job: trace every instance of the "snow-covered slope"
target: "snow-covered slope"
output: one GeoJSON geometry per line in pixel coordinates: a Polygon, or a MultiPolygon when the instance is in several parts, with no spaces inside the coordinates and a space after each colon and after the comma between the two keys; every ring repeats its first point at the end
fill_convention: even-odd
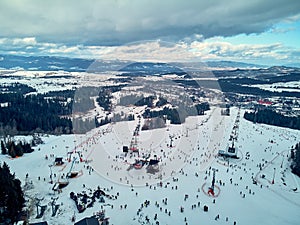
{"type": "Polygon", "coordinates": [[[243,110],[241,110],[241,117],[237,123],[238,108],[231,109],[231,116],[220,116],[220,108],[212,108],[205,116],[188,118],[185,124],[179,125],[169,125],[165,128],[148,131],[139,131],[137,138],[137,144],[140,150],[140,155],[135,154],[126,156],[122,151],[124,145],[129,146],[136,128],[139,122],[138,118],[134,121],[111,124],[95,129],[84,135],[76,135],[43,137],[45,144],[38,146],[34,152],[17,159],[11,159],[1,154],[0,159],[8,163],[12,172],[28,187],[34,187],[26,191],[27,205],[31,210],[30,222],[46,221],[50,224],[72,224],[71,219],[74,213],[77,221],[103,209],[111,224],[117,225],[126,224],[159,224],[179,225],[184,224],[241,224],[245,225],[262,224],[266,225],[283,224],[299,224],[300,195],[299,190],[300,179],[290,172],[288,159],[291,146],[300,141],[300,132],[293,130],[258,124],[252,124],[242,118],[243,110]],[[105,193],[110,195],[112,199],[105,197],[105,203],[95,202],[94,206],[86,209],[83,213],[78,213],[74,201],[69,198],[70,192],[80,193],[84,192],[88,194],[99,186],[105,193]],[[129,164],[142,157],[143,153],[151,158],[155,157],[159,158],[159,171],[153,175],[149,174],[144,167],[138,170],[133,168],[129,170],[129,164]],[[54,181],[65,181],[65,176],[70,170],[72,163],[67,160],[69,156],[66,152],[73,152],[70,158],[76,160],[71,171],[80,171],[81,176],[69,180],[69,185],[62,189],[62,193],[53,192],[52,188],[54,184],[50,184],[50,170],[52,170],[54,181]],[[238,125],[236,129],[237,140],[235,144],[238,150],[239,159],[230,159],[229,162],[217,157],[218,150],[223,149],[230,143],[229,138],[232,133],[234,125],[238,125]],[[36,219],[35,197],[41,199],[40,205],[48,205],[42,218],[36,219]],[[207,192],[212,182],[213,169],[216,169],[216,197],[209,196],[207,192]],[[56,204],[60,205],[56,215],[52,216],[50,201],[57,197],[56,204]],[[53,166],[54,158],[61,156],[65,162],[63,166],[53,166]],[[78,150],[82,153],[85,162],[79,162],[78,150]],[[208,206],[208,213],[203,210],[204,205],[208,206]],[[275,174],[274,184],[271,183],[275,174]],[[173,141],[170,148],[171,137],[173,141]]]}

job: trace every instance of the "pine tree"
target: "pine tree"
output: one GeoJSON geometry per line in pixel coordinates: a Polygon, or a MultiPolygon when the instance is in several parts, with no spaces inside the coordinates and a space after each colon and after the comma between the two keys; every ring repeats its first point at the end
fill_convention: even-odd
{"type": "Polygon", "coordinates": [[[24,143],[23,145],[23,149],[24,153],[29,153],[33,152],[33,150],[29,143],[24,143]]]}
{"type": "Polygon", "coordinates": [[[17,156],[15,150],[15,143],[13,142],[11,142],[8,152],[9,155],[13,158],[15,158],[17,156]]]}
{"type": "Polygon", "coordinates": [[[20,156],[19,157],[23,155],[24,151],[21,143],[20,141],[15,147],[15,150],[16,156],[20,156]]]}
{"type": "Polygon", "coordinates": [[[3,140],[1,140],[1,152],[3,155],[7,154],[7,150],[4,144],[3,140]]]}
{"type": "Polygon", "coordinates": [[[24,205],[25,201],[23,192],[21,188],[21,184],[20,180],[16,179],[14,174],[11,174],[8,165],[4,162],[2,167],[0,164],[0,184],[1,182],[0,189],[0,224],[6,225],[13,224],[17,221],[19,215],[24,205]]]}

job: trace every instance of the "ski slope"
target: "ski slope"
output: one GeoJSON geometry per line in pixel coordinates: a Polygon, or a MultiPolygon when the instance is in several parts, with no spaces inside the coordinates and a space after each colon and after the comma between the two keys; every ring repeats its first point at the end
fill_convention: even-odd
{"type": "Polygon", "coordinates": [[[34,152],[15,159],[1,155],[0,160],[5,162],[26,187],[27,206],[30,212],[30,222],[46,221],[50,224],[72,224],[71,219],[74,214],[77,221],[105,209],[105,214],[113,225],[128,224],[162,224],[178,225],[185,224],[241,224],[245,225],[262,224],[266,225],[283,224],[297,225],[300,220],[300,178],[293,175],[289,168],[290,147],[300,141],[300,131],[259,124],[254,124],[243,119],[243,109],[238,124],[236,145],[240,159],[231,159],[227,162],[217,156],[218,150],[223,149],[230,143],[229,138],[236,120],[239,109],[233,108],[230,116],[220,116],[220,108],[212,108],[205,116],[189,117],[183,125],[169,125],[165,128],[138,132],[137,143],[140,152],[126,155],[121,151],[124,145],[129,146],[139,120],[110,124],[93,130],[83,135],[44,136],[45,144],[36,147],[34,152]],[[105,198],[105,203],[95,202],[94,206],[86,209],[83,213],[78,213],[74,202],[69,196],[70,192],[89,194],[98,187],[113,198],[105,198]],[[156,156],[159,160],[159,171],[153,174],[148,174],[145,166],[140,169],[127,169],[135,160],[150,155],[150,159],[156,156]],[[70,170],[72,163],[67,161],[70,155],[71,160],[75,160],[72,170],[81,171],[83,175],[68,180],[69,184],[59,193],[52,190],[53,184],[49,184],[51,170],[53,181],[65,181],[65,176],[70,170]],[[212,169],[216,169],[216,185],[217,197],[208,196],[207,192],[212,182],[212,169]],[[42,218],[36,219],[35,199],[40,199],[40,205],[48,205],[42,218]],[[50,203],[55,197],[59,207],[55,216],[51,216],[52,212],[50,203]],[[62,157],[65,163],[61,166],[53,166],[55,157],[62,157]],[[84,162],[80,162],[78,152],[83,155],[84,162]],[[203,207],[208,205],[208,211],[204,212],[203,207]],[[171,136],[174,142],[170,148],[171,136]]]}

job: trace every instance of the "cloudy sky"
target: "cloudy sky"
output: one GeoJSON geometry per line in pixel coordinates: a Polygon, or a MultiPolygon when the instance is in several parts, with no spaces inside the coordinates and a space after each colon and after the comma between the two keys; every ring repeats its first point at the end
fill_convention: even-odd
{"type": "Polygon", "coordinates": [[[118,58],[122,59],[171,61],[186,60],[231,60],[271,65],[279,64],[300,63],[300,0],[253,0],[249,1],[239,0],[100,0],[87,0],[83,1],[65,0],[0,0],[0,54],[39,55],[47,55],[107,59],[118,58]]]}

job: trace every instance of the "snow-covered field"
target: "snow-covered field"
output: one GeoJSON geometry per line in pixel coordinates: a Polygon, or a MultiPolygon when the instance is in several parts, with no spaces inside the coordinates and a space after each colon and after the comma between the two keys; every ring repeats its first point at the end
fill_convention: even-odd
{"type": "Polygon", "coordinates": [[[83,87],[84,86],[96,86],[98,87],[104,85],[104,80],[106,85],[112,84],[114,83],[107,80],[110,78],[114,78],[116,72],[96,74],[92,73],[80,72],[54,71],[41,71],[7,70],[0,70],[0,75],[2,76],[0,81],[0,85],[11,85],[17,83],[21,83],[29,86],[35,89],[37,93],[46,93],[50,91],[75,90],[74,89],[83,87]]]}
{"type": "Polygon", "coordinates": [[[252,87],[256,87],[261,89],[270,91],[275,92],[284,92],[282,91],[289,92],[300,92],[300,82],[298,81],[293,81],[289,82],[281,82],[270,84],[263,84],[251,85],[252,87]]]}
{"type": "Polygon", "coordinates": [[[182,125],[169,125],[165,128],[147,131],[140,131],[136,138],[140,154],[134,153],[125,155],[122,151],[123,146],[129,146],[135,129],[139,122],[138,117],[134,121],[111,124],[95,129],[84,135],[43,136],[45,143],[37,147],[34,152],[13,160],[6,156],[0,155],[1,161],[7,162],[11,169],[27,188],[26,192],[27,204],[30,209],[30,222],[46,221],[50,224],[72,224],[71,219],[74,213],[77,221],[103,209],[111,224],[159,224],[188,224],[241,224],[245,225],[262,224],[299,224],[300,218],[300,178],[295,176],[290,172],[288,160],[291,146],[300,140],[300,131],[252,123],[242,119],[243,109],[239,122],[236,121],[238,108],[231,109],[231,116],[220,116],[220,108],[212,108],[205,116],[191,117],[182,125]],[[105,203],[95,202],[94,206],[86,209],[83,213],[78,213],[74,202],[70,197],[70,192],[88,194],[99,187],[112,198],[105,198],[105,203]],[[237,139],[235,145],[238,149],[239,159],[232,159],[228,162],[216,157],[218,150],[223,149],[230,143],[229,138],[235,124],[237,139]],[[128,170],[129,164],[144,156],[148,155],[159,159],[159,171],[153,174],[147,173],[146,168],[128,170]],[[59,193],[52,191],[54,184],[50,184],[50,174],[52,170],[54,182],[65,180],[65,175],[71,170],[72,162],[68,162],[68,152],[73,152],[70,158],[76,160],[71,171],[80,171],[81,176],[69,179],[69,184],[59,193]],[[207,192],[212,180],[213,168],[216,169],[216,197],[209,196],[207,192]],[[42,218],[36,219],[36,210],[35,201],[38,197],[41,205],[48,205],[42,218]],[[51,216],[52,212],[50,202],[57,197],[56,204],[60,205],[55,216],[51,216]],[[62,157],[65,163],[61,166],[53,166],[55,157],[62,157]],[[83,153],[84,162],[80,162],[77,152],[83,153]],[[207,213],[202,209],[205,205],[209,207],[207,213]],[[272,185],[274,173],[275,179],[272,185]]]}

